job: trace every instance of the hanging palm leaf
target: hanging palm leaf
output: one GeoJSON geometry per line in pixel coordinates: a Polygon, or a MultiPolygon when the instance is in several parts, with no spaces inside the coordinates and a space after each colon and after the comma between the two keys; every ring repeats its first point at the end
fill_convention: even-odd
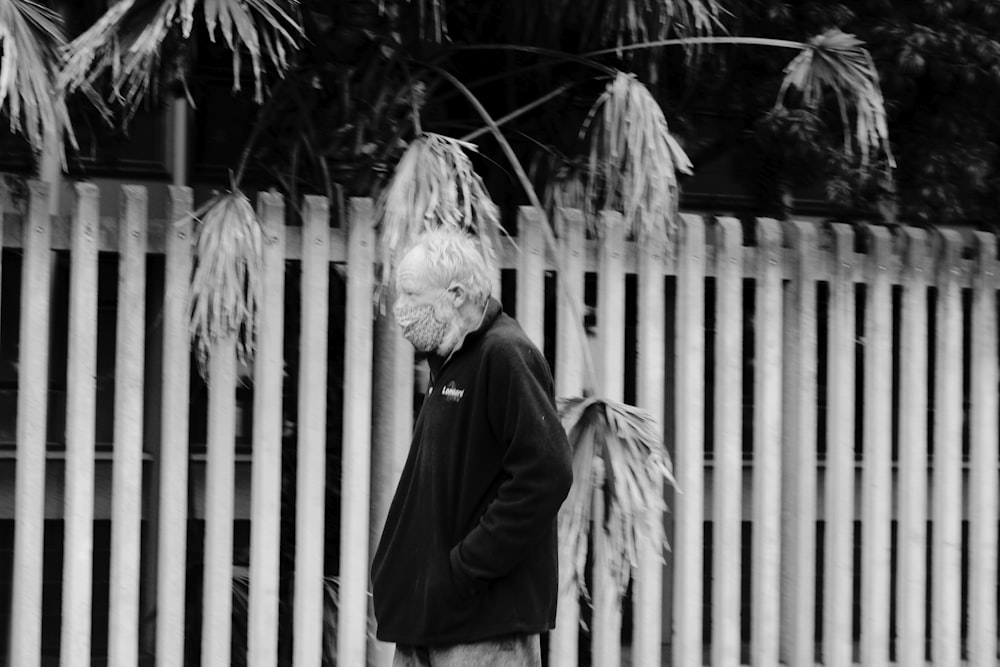
{"type": "Polygon", "coordinates": [[[647,88],[631,74],[619,72],[592,107],[581,131],[581,137],[590,135],[590,149],[587,169],[586,208],[590,224],[596,224],[599,210],[611,209],[623,212],[625,228],[642,241],[665,241],[673,237],[679,197],[676,173],[692,174],[692,164],[680,145],[671,135],[661,108],[647,88]]]}
{"type": "Polygon", "coordinates": [[[67,63],[58,80],[60,86],[71,91],[90,83],[110,71],[112,98],[121,102],[130,117],[158,74],[161,53],[168,36],[174,34],[185,41],[191,37],[196,5],[201,4],[208,36],[214,41],[217,27],[232,55],[234,91],[240,89],[241,54],[244,49],[249,53],[255,84],[255,98],[258,103],[263,102],[263,67],[266,60],[280,73],[288,68],[290,54],[297,49],[297,42],[303,33],[300,22],[288,3],[277,0],[207,0],[200,3],[195,0],[121,0],[111,6],[101,19],[67,46],[67,63]]]}
{"type": "Polygon", "coordinates": [[[4,0],[0,6],[0,112],[8,116],[11,132],[22,133],[37,152],[43,151],[45,134],[65,127],[74,146],[75,142],[63,97],[52,95],[52,83],[60,65],[59,53],[65,42],[59,14],[32,0],[4,0]]]}
{"type": "Polygon", "coordinates": [[[235,189],[217,195],[198,211],[192,214],[196,222],[196,264],[191,282],[189,330],[194,341],[200,371],[205,377],[210,351],[214,344],[235,335],[238,361],[247,365],[252,361],[255,345],[257,307],[260,301],[262,266],[262,227],[246,195],[235,189]]]}
{"type": "Polygon", "coordinates": [[[478,238],[485,258],[491,265],[495,263],[495,252],[498,247],[500,226],[498,209],[490,197],[481,178],[475,171],[466,150],[476,150],[473,144],[436,134],[425,133],[411,143],[400,160],[387,186],[378,199],[376,217],[380,231],[382,287],[388,286],[395,261],[399,259],[398,254],[410,245],[422,231],[440,227],[452,227],[470,232],[478,238]]]}
{"type": "Polygon", "coordinates": [[[654,544],[666,544],[660,516],[666,508],[663,493],[663,481],[676,487],[671,464],[655,421],[640,408],[593,397],[560,399],[560,414],[573,451],[573,484],[559,515],[560,540],[569,546],[572,562],[560,564],[571,583],[578,587],[582,595],[589,597],[585,582],[585,573],[591,541],[591,531],[603,531],[608,546],[606,550],[608,562],[594,564],[609,571],[618,597],[623,595],[637,561],[637,546],[643,538],[654,544]],[[591,525],[594,494],[604,494],[605,519],[603,526],[591,525]]]}
{"type": "Polygon", "coordinates": [[[889,142],[885,108],[877,71],[870,54],[863,46],[862,41],[837,29],[831,29],[809,41],[801,52],[784,70],[785,75],[776,106],[782,107],[791,89],[800,92],[803,105],[812,112],[817,110],[826,91],[832,92],[836,98],[844,130],[844,149],[847,156],[852,156],[854,143],[859,148],[862,169],[867,168],[873,155],[884,153],[888,166],[895,167],[889,142]],[[855,115],[853,141],[849,114],[852,109],[855,115]]]}

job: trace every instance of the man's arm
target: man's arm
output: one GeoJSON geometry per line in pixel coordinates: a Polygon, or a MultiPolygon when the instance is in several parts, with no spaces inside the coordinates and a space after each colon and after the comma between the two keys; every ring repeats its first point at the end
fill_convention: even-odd
{"type": "Polygon", "coordinates": [[[465,593],[472,593],[485,587],[489,581],[504,576],[519,563],[527,549],[541,540],[553,529],[553,521],[572,484],[572,456],[564,429],[559,419],[552,392],[552,380],[547,364],[539,351],[527,342],[519,341],[496,350],[489,360],[488,417],[494,432],[500,435],[506,448],[502,463],[506,477],[479,523],[450,553],[453,576],[465,593]]]}

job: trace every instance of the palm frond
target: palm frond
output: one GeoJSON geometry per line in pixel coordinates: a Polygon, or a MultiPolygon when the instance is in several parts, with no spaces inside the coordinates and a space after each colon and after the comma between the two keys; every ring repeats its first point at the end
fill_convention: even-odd
{"type": "Polygon", "coordinates": [[[495,265],[500,231],[499,213],[479,175],[475,171],[466,150],[476,150],[473,144],[437,134],[425,133],[411,143],[398,163],[390,180],[377,201],[376,220],[380,231],[381,287],[388,286],[398,254],[410,245],[422,231],[439,227],[452,227],[470,232],[477,237],[488,264],[495,265]]]}
{"type": "Polygon", "coordinates": [[[205,377],[210,350],[215,343],[235,335],[238,361],[243,365],[252,362],[255,345],[257,309],[260,301],[262,268],[262,228],[253,208],[245,195],[237,189],[217,195],[192,216],[198,224],[196,230],[196,264],[192,278],[189,308],[189,330],[195,345],[200,372],[205,377]]]}
{"type": "Polygon", "coordinates": [[[64,127],[74,145],[76,145],[64,99],[61,95],[52,95],[52,85],[60,65],[60,50],[65,43],[59,14],[32,0],[6,0],[0,5],[0,112],[8,116],[11,132],[24,134],[33,148],[39,152],[43,150],[46,132],[61,132],[64,127]]]}
{"type": "Polygon", "coordinates": [[[655,421],[639,408],[592,396],[560,400],[560,416],[573,450],[574,483],[559,513],[560,539],[567,545],[569,562],[559,564],[565,573],[563,585],[575,585],[586,598],[585,570],[591,542],[591,530],[602,530],[608,543],[607,560],[594,566],[609,569],[618,595],[623,595],[637,561],[639,540],[647,539],[656,544],[666,544],[660,516],[666,509],[663,492],[664,481],[677,488],[670,459],[655,421]],[[596,493],[602,495],[605,508],[604,525],[592,525],[592,509],[596,493]]]}
{"type": "MultiPolygon", "coordinates": [[[[197,1],[193,0],[119,0],[90,28],[70,43],[66,49],[66,64],[58,79],[59,86],[71,91],[86,85],[92,85],[101,75],[110,74],[111,97],[122,104],[129,116],[133,113],[159,73],[161,52],[168,38],[187,40],[192,32],[197,1]]],[[[300,21],[277,0],[203,0],[203,14],[210,39],[215,40],[217,27],[233,56],[234,90],[240,90],[241,50],[246,49],[251,59],[257,102],[263,101],[263,61],[267,59],[279,74],[287,70],[289,53],[295,49],[302,32],[300,21]]]]}
{"type": "Polygon", "coordinates": [[[869,165],[873,155],[884,154],[888,165],[895,166],[889,141],[884,99],[880,87],[878,73],[870,54],[864,47],[862,41],[837,29],[832,29],[811,39],[784,71],[785,76],[775,105],[781,107],[785,102],[791,89],[798,92],[805,107],[813,111],[817,109],[827,91],[832,92],[837,102],[844,130],[844,151],[851,157],[855,143],[860,152],[860,160],[863,170],[869,165]],[[854,111],[853,131],[849,114],[854,111]]]}
{"type": "Polygon", "coordinates": [[[586,178],[586,201],[589,222],[596,224],[601,209],[617,210],[623,213],[625,226],[635,237],[643,241],[667,241],[673,237],[679,197],[677,173],[691,174],[693,167],[687,155],[670,133],[661,108],[647,88],[632,75],[620,71],[593,106],[581,132],[582,136],[590,135],[590,147],[586,178]]]}

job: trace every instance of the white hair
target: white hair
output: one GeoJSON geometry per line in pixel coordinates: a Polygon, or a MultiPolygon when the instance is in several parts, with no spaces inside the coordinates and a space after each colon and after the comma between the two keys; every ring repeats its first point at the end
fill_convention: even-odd
{"type": "Polygon", "coordinates": [[[492,283],[488,262],[476,241],[470,234],[454,229],[441,227],[421,233],[407,252],[419,247],[424,251],[429,280],[445,288],[457,283],[463,288],[472,302],[478,305],[484,304],[492,292],[492,283]]]}

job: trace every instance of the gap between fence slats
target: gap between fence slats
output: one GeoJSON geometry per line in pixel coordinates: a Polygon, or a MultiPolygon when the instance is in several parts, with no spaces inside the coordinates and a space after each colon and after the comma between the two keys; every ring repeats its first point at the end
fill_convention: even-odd
{"type": "Polygon", "coordinates": [[[252,667],[269,667],[278,664],[279,599],[281,527],[280,522],[282,469],[284,356],[286,232],[284,222],[284,203],[281,197],[268,193],[260,193],[257,208],[262,230],[262,290],[258,321],[257,345],[253,366],[254,395],[252,437],[251,521],[247,637],[247,666],[252,667]]]}
{"type": "Polygon", "coordinates": [[[780,536],[781,485],[776,481],[781,479],[782,315],[782,272],[779,264],[782,242],[781,228],[775,220],[762,219],[757,222],[758,260],[756,274],[755,307],[753,472],[751,622],[750,652],[752,664],[758,667],[778,667],[780,626],[780,536]]]}
{"type": "MultiPolygon", "coordinates": [[[[584,284],[583,217],[579,210],[558,209],[556,221],[559,237],[560,267],[556,279],[557,303],[555,385],[557,397],[582,396],[584,385],[584,347],[586,343],[583,328],[583,294],[584,284]]],[[[576,585],[570,582],[572,570],[561,566],[556,628],[550,633],[549,664],[553,667],[575,667],[578,662],[579,604],[576,585]]],[[[561,542],[560,564],[573,561],[567,554],[568,546],[561,542]]]]}
{"type": "MultiPolygon", "coordinates": [[[[637,391],[637,404],[644,409],[655,422],[662,437],[664,421],[664,392],[666,388],[666,363],[665,298],[665,247],[654,241],[642,245],[639,258],[638,292],[637,391]]],[[[662,544],[650,541],[647,536],[641,536],[638,545],[638,568],[634,579],[642,584],[634,587],[634,626],[632,664],[636,667],[661,667],[662,619],[663,598],[662,591],[664,561],[662,544]]],[[[662,527],[663,517],[659,512],[650,519],[662,527]]]]}
{"type": "Polygon", "coordinates": [[[190,354],[188,324],[188,294],[193,263],[192,241],[193,235],[193,221],[188,215],[194,205],[191,188],[170,186],[169,218],[174,222],[165,239],[165,266],[163,314],[162,412],[160,462],[156,637],[156,657],[164,667],[181,667],[184,657],[185,615],[185,591],[187,561],[189,405],[190,383],[190,354]]]}
{"type": "Polygon", "coordinates": [[[24,221],[25,240],[22,267],[20,334],[19,341],[17,415],[16,433],[17,453],[15,480],[15,520],[10,637],[10,660],[13,665],[32,667],[40,664],[41,654],[43,556],[49,340],[53,256],[50,251],[51,225],[47,210],[48,186],[34,181],[30,187],[30,214],[24,221]]]}
{"type": "Polygon", "coordinates": [[[813,273],[818,252],[816,225],[809,223],[794,222],[786,224],[793,258],[783,318],[785,327],[782,344],[784,355],[783,377],[782,516],[782,657],[787,665],[812,665],[815,659],[815,646],[817,471],[817,365],[818,333],[816,296],[817,284],[813,273]]]}
{"type": "Polygon", "coordinates": [[[369,201],[351,200],[351,227],[348,239],[348,266],[350,277],[347,288],[345,341],[351,341],[346,345],[344,393],[345,398],[342,449],[343,453],[340,574],[340,598],[338,630],[338,665],[364,665],[367,639],[368,585],[369,556],[368,552],[370,491],[372,338],[373,330],[371,297],[374,287],[374,217],[369,201]]]}
{"type": "Polygon", "coordinates": [[[926,579],[928,463],[927,437],[928,433],[928,399],[927,382],[929,341],[928,330],[928,297],[927,284],[930,268],[927,237],[923,230],[905,226],[902,230],[905,240],[900,326],[898,467],[899,471],[896,604],[897,610],[897,624],[896,661],[902,665],[923,664],[925,659],[926,631],[925,605],[927,592],[926,579]]]}
{"type": "Polygon", "coordinates": [[[971,385],[969,503],[969,624],[968,655],[970,667],[996,666],[998,648],[997,625],[997,572],[998,536],[997,532],[999,475],[997,443],[1000,436],[998,424],[997,292],[994,285],[997,246],[995,236],[988,233],[976,232],[977,267],[972,307],[971,330],[971,385]]]}
{"type": "Polygon", "coordinates": [[[852,617],[855,471],[854,467],[855,323],[855,287],[852,279],[853,231],[847,224],[833,224],[835,270],[829,291],[827,365],[828,393],[825,495],[824,570],[823,574],[824,590],[823,661],[829,667],[849,667],[852,662],[852,617]]]}
{"type": "MultiPolygon", "coordinates": [[[[301,278],[301,331],[299,349],[299,370],[296,475],[294,595],[294,639],[293,663],[297,665],[320,665],[322,660],[324,619],[324,549],[325,545],[326,421],[328,371],[329,247],[328,201],[321,197],[306,196],[303,216],[301,278]]],[[[343,664],[363,664],[363,662],[343,662],[343,664]]],[[[351,395],[345,385],[345,397],[351,395]]],[[[350,412],[345,409],[345,423],[350,412]]]]}
{"type": "Polygon", "coordinates": [[[208,369],[208,391],[207,458],[205,476],[205,504],[201,658],[204,665],[223,665],[231,663],[231,648],[233,565],[232,561],[235,475],[235,448],[236,370],[235,335],[231,334],[213,343],[209,352],[208,369]]]}
{"type": "Polygon", "coordinates": [[[92,184],[76,184],[77,198],[70,261],[69,328],[68,333],[65,478],[62,623],[60,647],[61,666],[89,665],[91,649],[91,603],[92,599],[96,381],[97,339],[97,279],[98,271],[96,241],[98,209],[98,188],[92,184]]]}
{"type": "Polygon", "coordinates": [[[147,193],[145,187],[123,186],[121,191],[122,203],[122,222],[118,236],[119,258],[118,303],[116,315],[116,338],[111,543],[111,569],[109,631],[109,667],[134,667],[138,661],[140,560],[140,543],[142,512],[144,355],[145,351],[145,306],[147,193]]]}
{"type": "Polygon", "coordinates": [[[742,488],[743,322],[744,316],[743,301],[742,228],[739,220],[732,218],[720,218],[715,228],[715,252],[714,397],[712,459],[713,466],[712,533],[711,648],[712,664],[718,667],[736,667],[740,661],[741,546],[741,494],[732,491],[742,488]]]}
{"type": "Polygon", "coordinates": [[[703,530],[704,450],[704,313],[705,238],[704,223],[700,217],[684,214],[680,226],[678,250],[676,324],[677,330],[675,475],[681,494],[675,494],[673,555],[674,559],[673,642],[673,665],[702,665],[703,530]]]}
{"type": "Polygon", "coordinates": [[[862,505],[861,626],[861,662],[870,667],[884,667],[889,662],[889,639],[891,556],[890,532],[891,528],[892,458],[892,295],[887,270],[891,241],[888,228],[869,224],[866,229],[870,241],[865,273],[867,288],[865,308],[864,357],[862,505]]]}
{"type": "Polygon", "coordinates": [[[961,251],[959,234],[952,230],[940,230],[937,271],[936,338],[934,376],[933,476],[931,482],[932,533],[931,548],[932,577],[931,590],[932,605],[931,658],[938,665],[958,665],[961,655],[962,466],[962,330],[963,320],[961,292],[952,268],[961,251]]]}

